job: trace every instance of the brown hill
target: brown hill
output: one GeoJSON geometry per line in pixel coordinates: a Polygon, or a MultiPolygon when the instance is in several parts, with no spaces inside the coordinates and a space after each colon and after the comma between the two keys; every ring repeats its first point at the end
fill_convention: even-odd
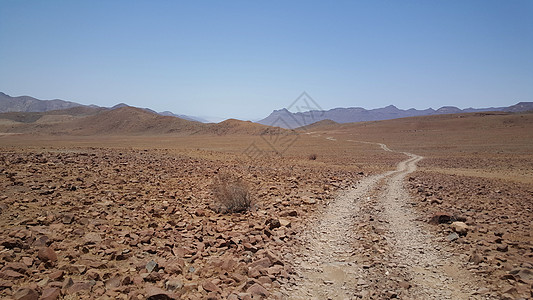
{"type": "Polygon", "coordinates": [[[64,110],[36,113],[27,113],[21,112],[0,114],[0,132],[11,133],[20,133],[62,135],[158,135],[167,134],[188,135],[195,134],[218,135],[255,135],[289,133],[291,131],[249,122],[232,119],[217,123],[207,124],[195,121],[186,120],[171,116],[164,116],[134,107],[126,106],[114,109],[97,108],[85,107],[77,107],[64,110]]]}
{"type": "Polygon", "coordinates": [[[158,134],[179,133],[188,134],[195,133],[201,129],[206,125],[199,122],[184,120],[179,118],[167,116],[163,116],[137,108],[131,107],[123,107],[106,111],[77,120],[72,124],[65,125],[72,125],[72,129],[71,133],[75,134],[90,135],[99,135],[132,134],[136,135],[149,134],[158,134]]]}
{"type": "Polygon", "coordinates": [[[247,121],[243,121],[234,119],[230,119],[217,123],[212,123],[207,126],[201,133],[205,134],[226,135],[231,134],[254,135],[261,135],[278,134],[287,133],[291,132],[291,131],[280,128],[268,126],[247,121]]]}
{"type": "Polygon", "coordinates": [[[300,127],[297,129],[308,130],[325,130],[339,124],[339,123],[336,122],[329,119],[325,119],[305,126],[300,127]]]}

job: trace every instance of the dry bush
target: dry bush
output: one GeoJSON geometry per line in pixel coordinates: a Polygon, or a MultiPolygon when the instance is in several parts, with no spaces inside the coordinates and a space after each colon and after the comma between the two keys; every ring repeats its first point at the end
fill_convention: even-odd
{"type": "Polygon", "coordinates": [[[240,178],[229,173],[220,173],[215,177],[211,186],[217,208],[219,211],[229,213],[234,213],[246,211],[251,208],[252,201],[248,185],[240,178]]]}
{"type": "Polygon", "coordinates": [[[308,156],[309,161],[310,160],[316,160],[317,158],[317,154],[313,154],[315,153],[311,154],[308,156]]]}

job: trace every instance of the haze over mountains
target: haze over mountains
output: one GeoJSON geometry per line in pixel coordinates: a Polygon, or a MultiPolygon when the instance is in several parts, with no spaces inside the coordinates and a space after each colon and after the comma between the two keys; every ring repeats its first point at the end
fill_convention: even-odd
{"type": "Polygon", "coordinates": [[[369,121],[374,121],[394,119],[408,117],[435,115],[461,113],[496,111],[513,112],[520,112],[533,110],[533,102],[521,102],[514,105],[507,107],[473,108],[461,109],[451,106],[445,106],[435,110],[431,108],[422,110],[418,110],[413,108],[407,110],[399,109],[393,105],[382,108],[368,110],[360,107],[342,108],[336,108],[324,111],[319,110],[315,110],[303,112],[291,112],[284,108],[279,110],[275,110],[267,117],[256,122],[261,124],[291,129],[309,125],[324,120],[330,120],[339,123],[347,123],[369,121]]]}
{"type": "MultiPolygon", "coordinates": [[[[264,127],[252,126],[252,122],[244,122],[236,120],[229,120],[219,123],[217,127],[200,118],[173,113],[169,111],[157,112],[148,108],[135,108],[123,103],[118,104],[110,108],[82,104],[57,99],[53,100],[41,100],[27,96],[12,97],[0,91],[0,117],[4,124],[12,122],[25,124],[26,129],[30,128],[36,124],[51,131],[88,134],[106,131],[105,124],[111,133],[164,133],[183,132],[196,133],[209,132],[219,134],[225,134],[239,131],[258,133],[265,131],[264,127]],[[61,128],[58,123],[63,123],[61,128]]],[[[327,110],[314,110],[294,113],[286,109],[274,110],[270,115],[256,123],[269,126],[291,129],[310,125],[317,122],[328,122],[345,123],[386,120],[409,117],[461,113],[494,111],[511,112],[533,111],[533,102],[521,102],[508,107],[473,108],[461,109],[451,106],[445,106],[435,110],[431,108],[422,110],[412,109],[403,110],[392,105],[382,108],[368,110],[360,107],[338,108],[327,110]]]]}

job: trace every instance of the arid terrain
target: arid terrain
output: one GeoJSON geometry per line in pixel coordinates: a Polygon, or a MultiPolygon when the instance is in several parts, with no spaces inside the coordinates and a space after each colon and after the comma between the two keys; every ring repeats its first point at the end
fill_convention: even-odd
{"type": "Polygon", "coordinates": [[[113,111],[33,114],[4,114],[0,121],[0,297],[10,299],[385,299],[525,299],[533,297],[533,114],[485,113],[444,115],[344,124],[323,121],[300,130],[287,130],[233,120],[217,124],[205,124],[149,114],[128,107],[113,111]],[[212,191],[213,179],[221,172],[233,174],[247,183],[254,203],[248,212],[221,213],[212,191]]]}

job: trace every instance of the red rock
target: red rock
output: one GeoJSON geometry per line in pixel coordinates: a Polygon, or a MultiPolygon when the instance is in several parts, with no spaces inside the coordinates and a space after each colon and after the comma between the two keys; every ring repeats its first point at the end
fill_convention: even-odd
{"type": "Polygon", "coordinates": [[[44,247],[44,248],[39,249],[38,256],[39,259],[43,262],[51,264],[55,264],[56,261],[57,263],[57,256],[55,252],[52,248],[48,247],[44,247]]]}
{"type": "Polygon", "coordinates": [[[272,283],[272,279],[268,276],[260,276],[257,280],[260,282],[258,283],[265,284],[270,284],[272,283]]]}
{"type": "Polygon", "coordinates": [[[147,300],[165,300],[178,299],[177,295],[167,292],[159,288],[152,286],[150,286],[146,288],[146,294],[147,300]]]}
{"type": "Polygon", "coordinates": [[[469,259],[469,262],[471,262],[475,264],[479,264],[479,263],[483,262],[484,258],[476,252],[475,252],[473,253],[472,253],[469,259]]]}
{"type": "Polygon", "coordinates": [[[56,287],[50,287],[52,288],[47,288],[42,291],[42,294],[39,300],[55,300],[59,298],[60,296],[60,289],[56,287]]]}
{"type": "Polygon", "coordinates": [[[237,262],[235,259],[231,258],[227,258],[225,259],[224,259],[222,264],[221,267],[224,270],[228,272],[231,272],[237,264],[237,262]]]}
{"type": "Polygon", "coordinates": [[[83,238],[86,244],[97,244],[103,241],[101,237],[100,234],[93,232],[89,232],[91,233],[87,233],[83,238]]]}
{"type": "Polygon", "coordinates": [[[24,264],[29,267],[33,265],[33,259],[29,257],[22,257],[22,259],[21,259],[24,264]]]}
{"type": "Polygon", "coordinates": [[[469,228],[464,222],[460,222],[456,221],[451,224],[451,226],[455,232],[459,234],[460,235],[465,236],[468,232],[469,228]]]}
{"type": "Polygon", "coordinates": [[[39,298],[39,293],[33,289],[25,288],[24,289],[18,290],[13,296],[14,299],[19,300],[38,300],[39,298]]]}
{"type": "Polygon", "coordinates": [[[221,291],[221,289],[211,281],[209,280],[207,280],[202,283],[202,285],[203,289],[209,292],[215,292],[220,293],[221,291]]]}
{"type": "Polygon", "coordinates": [[[273,253],[269,251],[268,250],[265,254],[265,255],[269,260],[272,263],[270,264],[279,265],[284,265],[280,258],[273,253]]]}
{"type": "Polygon", "coordinates": [[[281,226],[286,227],[291,227],[291,221],[287,219],[281,218],[279,220],[281,226]]]}
{"type": "Polygon", "coordinates": [[[0,278],[6,279],[8,280],[12,280],[20,278],[24,278],[22,277],[26,276],[18,272],[8,269],[1,272],[0,273],[0,278]]]}
{"type": "Polygon", "coordinates": [[[246,290],[246,292],[252,294],[252,298],[254,296],[268,297],[269,295],[268,291],[261,285],[259,283],[255,283],[246,290]]]}
{"type": "Polygon", "coordinates": [[[64,274],[64,271],[62,270],[56,270],[58,271],[53,271],[53,272],[49,274],[49,279],[53,281],[57,281],[62,279],[64,274]]]}
{"type": "Polygon", "coordinates": [[[443,212],[438,212],[440,213],[435,213],[430,219],[429,223],[432,224],[438,224],[451,223],[453,219],[454,221],[453,215],[443,212]]]}
{"type": "Polygon", "coordinates": [[[76,282],[71,286],[67,288],[67,292],[68,294],[72,294],[84,291],[90,291],[93,285],[93,283],[89,282],[76,282]]]}
{"type": "Polygon", "coordinates": [[[501,244],[497,246],[496,250],[502,252],[507,252],[508,250],[508,245],[506,244],[501,244]]]}
{"type": "Polygon", "coordinates": [[[266,268],[270,267],[272,264],[269,258],[268,257],[264,257],[264,258],[258,260],[250,264],[249,265],[250,268],[253,268],[257,266],[262,266],[260,267],[266,268]]]}
{"type": "Polygon", "coordinates": [[[298,216],[298,212],[295,210],[290,210],[292,211],[288,211],[281,213],[281,215],[279,216],[284,217],[290,216],[294,217],[298,216]]]}
{"type": "Polygon", "coordinates": [[[27,272],[28,270],[25,264],[16,262],[10,262],[3,268],[1,269],[6,270],[12,270],[23,274],[27,272]]]}
{"type": "Polygon", "coordinates": [[[279,220],[274,218],[269,218],[271,219],[267,219],[267,222],[266,220],[265,225],[268,225],[270,230],[272,230],[276,228],[279,228],[281,225],[279,220]]]}
{"type": "Polygon", "coordinates": [[[0,280],[0,290],[6,288],[11,288],[13,286],[13,282],[11,280],[9,281],[4,280],[0,280]]]}
{"type": "Polygon", "coordinates": [[[109,279],[105,282],[105,285],[106,289],[112,289],[116,288],[120,286],[122,281],[122,279],[118,274],[113,277],[109,279]]]}

